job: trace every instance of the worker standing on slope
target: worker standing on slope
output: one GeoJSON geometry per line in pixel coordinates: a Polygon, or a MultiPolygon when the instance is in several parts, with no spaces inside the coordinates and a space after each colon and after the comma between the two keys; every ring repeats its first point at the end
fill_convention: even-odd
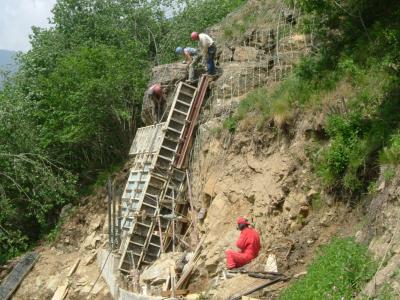
{"type": "Polygon", "coordinates": [[[189,65],[189,76],[187,81],[188,83],[192,83],[194,82],[195,68],[201,57],[202,56],[198,55],[198,50],[194,48],[188,47],[183,48],[181,47],[177,47],[176,50],[176,54],[183,55],[185,58],[184,64],[185,63],[189,65]]]}
{"type": "Polygon", "coordinates": [[[203,58],[203,61],[206,61],[207,65],[207,73],[210,75],[215,75],[216,72],[214,60],[217,50],[214,40],[208,35],[204,33],[202,33],[192,32],[191,37],[192,41],[199,41],[198,44],[201,54],[203,58]]]}
{"type": "Polygon", "coordinates": [[[241,250],[238,252],[231,250],[227,250],[225,251],[227,263],[227,268],[232,269],[240,267],[250,263],[253,259],[257,257],[260,249],[260,239],[259,235],[256,230],[250,227],[248,220],[240,216],[237,221],[238,230],[241,230],[240,236],[235,245],[241,250]]]}
{"type": "Polygon", "coordinates": [[[153,103],[153,114],[154,120],[158,123],[160,122],[164,111],[166,101],[165,97],[164,92],[160,84],[156,83],[151,86],[148,90],[148,96],[152,99],[153,103]]]}

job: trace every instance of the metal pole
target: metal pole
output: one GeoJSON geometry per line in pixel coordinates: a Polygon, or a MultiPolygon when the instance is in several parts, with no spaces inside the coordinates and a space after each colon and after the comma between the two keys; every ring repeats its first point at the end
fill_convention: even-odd
{"type": "Polygon", "coordinates": [[[173,253],[175,253],[175,199],[174,186],[172,189],[172,218],[172,235],[173,249],[173,253]]]}
{"type": "Polygon", "coordinates": [[[118,198],[118,206],[117,204],[118,210],[118,222],[117,224],[118,228],[117,237],[117,241],[118,247],[120,246],[121,242],[121,238],[122,232],[121,228],[122,214],[122,196],[120,193],[120,196],[118,198]]]}
{"type": "Polygon", "coordinates": [[[188,170],[186,170],[187,183],[188,187],[189,200],[191,211],[192,217],[192,221],[195,234],[196,238],[196,245],[198,241],[198,236],[197,221],[197,217],[194,208],[192,198],[192,194],[191,185],[190,181],[189,174],[188,170]]]}
{"type": "Polygon", "coordinates": [[[108,207],[108,227],[109,243],[109,247],[111,248],[113,247],[112,230],[112,209],[112,205],[111,200],[112,202],[111,189],[111,180],[112,179],[108,178],[107,185],[107,189],[108,207]]]}
{"type": "Polygon", "coordinates": [[[116,203],[114,195],[114,188],[112,183],[110,179],[111,188],[111,192],[112,210],[112,224],[113,230],[113,249],[116,249],[117,243],[116,244],[117,238],[117,233],[116,235],[117,228],[116,209],[116,203]]]}

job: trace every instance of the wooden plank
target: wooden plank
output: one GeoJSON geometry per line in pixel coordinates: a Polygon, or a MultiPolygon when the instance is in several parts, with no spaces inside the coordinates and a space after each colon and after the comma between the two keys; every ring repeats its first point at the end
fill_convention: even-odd
{"type": "Polygon", "coordinates": [[[241,300],[242,298],[242,296],[246,296],[251,294],[257,291],[266,287],[274,284],[280,281],[282,281],[285,279],[282,277],[278,277],[278,278],[271,280],[256,287],[249,289],[248,290],[243,292],[239,295],[235,295],[235,296],[229,298],[229,300],[241,300]]]}
{"type": "Polygon", "coordinates": [[[35,252],[27,252],[17,264],[6,278],[5,278],[0,286],[0,299],[5,300],[9,299],[16,290],[25,277],[30,271],[39,258],[39,254],[35,252]]]}
{"type": "Polygon", "coordinates": [[[188,264],[187,271],[183,274],[179,280],[176,285],[176,289],[178,289],[182,288],[191,274],[197,261],[197,258],[200,252],[201,248],[206,236],[204,236],[199,243],[189,263],[188,264]]]}
{"type": "Polygon", "coordinates": [[[67,276],[68,277],[72,276],[75,272],[79,264],[81,259],[79,257],[71,268],[67,276]]]}
{"type": "Polygon", "coordinates": [[[135,155],[147,153],[151,153],[156,152],[161,144],[163,133],[163,128],[166,123],[158,123],[158,124],[145,127],[139,128],[136,133],[129,152],[130,155],[135,155]]]}
{"type": "MultiPolygon", "coordinates": [[[[176,290],[175,292],[175,296],[184,296],[188,294],[189,292],[189,290],[185,289],[179,289],[181,290],[176,290]]],[[[173,291],[162,291],[161,294],[162,297],[171,297],[173,293],[171,292],[173,291]]]]}
{"type": "Polygon", "coordinates": [[[68,292],[69,286],[69,284],[67,283],[63,285],[58,287],[51,300],[63,300],[66,296],[68,292]]]}

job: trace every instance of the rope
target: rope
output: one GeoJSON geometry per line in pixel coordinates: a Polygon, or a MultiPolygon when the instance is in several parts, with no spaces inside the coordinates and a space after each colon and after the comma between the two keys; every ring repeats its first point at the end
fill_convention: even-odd
{"type": "Polygon", "coordinates": [[[105,261],[104,262],[99,274],[96,279],[88,293],[87,299],[90,299],[90,294],[94,288],[101,275],[102,274],[109,257],[112,251],[112,249],[110,249],[107,256],[105,261]]]}

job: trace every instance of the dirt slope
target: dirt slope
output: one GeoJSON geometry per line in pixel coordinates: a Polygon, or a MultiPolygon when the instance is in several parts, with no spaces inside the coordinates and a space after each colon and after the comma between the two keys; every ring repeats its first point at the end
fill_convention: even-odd
{"type": "MultiPolygon", "coordinates": [[[[104,190],[99,190],[95,196],[88,197],[81,200],[81,205],[70,212],[71,216],[67,218],[62,227],[59,239],[52,245],[44,245],[34,250],[40,254],[40,258],[32,270],[24,280],[12,299],[36,299],[40,300],[51,299],[57,288],[70,282],[70,286],[68,295],[66,299],[84,299],[96,280],[99,274],[99,268],[97,267],[95,258],[96,250],[106,239],[104,232],[105,228],[106,208],[104,201],[106,198],[104,190]],[[79,258],[79,264],[75,272],[71,277],[67,277],[71,269],[76,263],[79,258]]],[[[100,278],[93,290],[91,299],[109,299],[108,289],[104,281],[100,278]]]]}
{"type": "MultiPolygon", "coordinates": [[[[229,134],[217,137],[213,134],[213,126],[221,126],[220,122],[213,119],[201,125],[208,130],[199,130],[202,143],[192,164],[193,190],[197,208],[207,208],[207,215],[202,226],[202,230],[206,236],[205,245],[197,274],[203,281],[194,278],[192,288],[212,289],[216,276],[224,267],[224,250],[233,247],[238,235],[234,222],[238,216],[247,216],[261,234],[262,246],[261,255],[248,267],[253,270],[263,270],[268,256],[273,253],[276,257],[279,271],[291,275],[304,271],[306,266],[312,259],[319,245],[327,243],[332,236],[355,234],[355,225],[359,221],[360,211],[349,209],[341,202],[335,202],[314,183],[309,168],[309,163],[304,150],[309,130],[313,128],[313,123],[298,123],[294,129],[295,135],[293,139],[288,139],[277,131],[270,128],[264,128],[259,131],[240,131],[233,136],[229,134]]],[[[215,299],[226,299],[226,293],[233,293],[241,285],[225,283],[223,288],[216,292],[215,299]]],[[[246,287],[249,283],[243,280],[242,287],[246,287]]]]}
{"type": "MultiPolygon", "coordinates": [[[[45,243],[35,249],[40,255],[40,259],[24,280],[12,299],[39,300],[51,299],[57,288],[69,283],[69,289],[66,299],[107,299],[111,298],[106,284],[103,279],[99,277],[100,271],[96,263],[96,254],[99,249],[106,246],[108,240],[107,207],[107,197],[105,188],[99,188],[90,196],[80,199],[75,207],[66,207],[64,212],[66,216],[58,237],[55,242],[49,244],[45,243]],[[68,277],[72,268],[79,259],[79,264],[72,276],[68,277]]],[[[114,183],[118,190],[124,186],[129,168],[129,161],[114,177],[114,183]]]]}

